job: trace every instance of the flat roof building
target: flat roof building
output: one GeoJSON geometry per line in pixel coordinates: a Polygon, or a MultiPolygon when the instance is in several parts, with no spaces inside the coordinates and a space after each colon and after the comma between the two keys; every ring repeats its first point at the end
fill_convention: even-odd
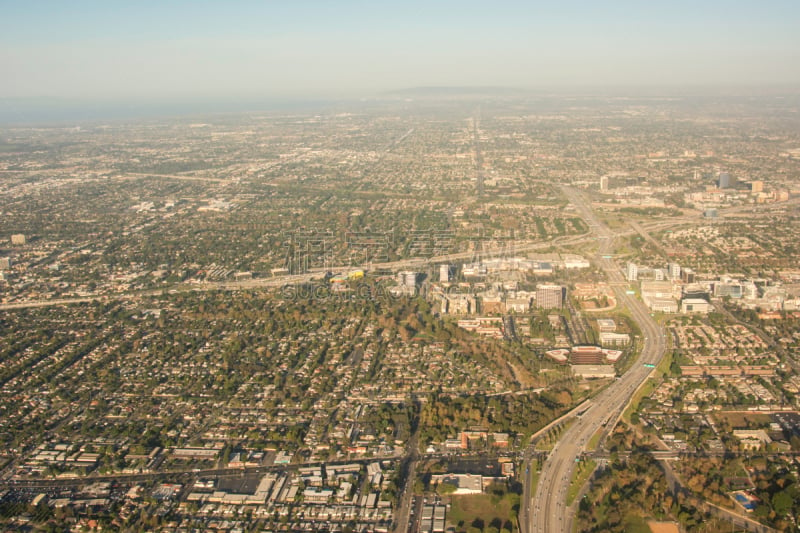
{"type": "Polygon", "coordinates": [[[564,287],[559,285],[542,284],[537,285],[536,296],[536,307],[547,309],[561,308],[563,304],[563,299],[564,287]]]}

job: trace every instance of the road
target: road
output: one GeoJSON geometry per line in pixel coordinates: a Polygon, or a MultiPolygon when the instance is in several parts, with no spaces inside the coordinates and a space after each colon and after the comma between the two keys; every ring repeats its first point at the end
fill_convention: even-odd
{"type": "Polygon", "coordinates": [[[419,458],[419,430],[418,423],[414,422],[412,429],[412,433],[406,448],[406,455],[401,462],[400,469],[404,479],[398,504],[398,509],[396,515],[396,521],[394,529],[395,533],[406,533],[409,529],[411,515],[410,511],[413,504],[414,483],[416,479],[416,469],[419,458]]]}
{"type": "MultiPolygon", "coordinates": [[[[198,290],[203,291],[249,289],[278,286],[309,281],[315,272],[324,270],[346,271],[357,267],[351,266],[330,267],[305,274],[256,279],[238,282],[227,281],[202,283],[197,285],[175,285],[153,290],[133,292],[98,294],[42,300],[30,300],[0,303],[0,310],[6,310],[67,305],[102,300],[121,300],[133,297],[157,294],[167,290],[172,291],[198,290]]],[[[607,241],[617,237],[638,233],[644,235],[648,231],[660,231],[685,225],[714,223],[714,219],[704,219],[698,213],[642,224],[636,224],[633,228],[612,232],[598,221],[585,201],[581,199],[581,205],[573,204],[590,226],[589,234],[559,237],[555,239],[534,243],[523,241],[511,244],[511,249],[520,254],[561,245],[573,245],[594,241],[599,236],[607,241]]],[[[444,263],[461,261],[473,258],[476,252],[470,251],[430,257],[419,257],[392,262],[368,264],[363,267],[378,270],[404,269],[424,266],[433,263],[444,263]]],[[[719,218],[730,216],[746,215],[750,213],[759,214],[763,211],[792,206],[800,203],[800,197],[778,203],[729,207],[718,210],[719,218]]],[[[121,177],[155,177],[190,180],[229,182],[229,180],[199,176],[127,173],[121,177]]],[[[493,252],[508,253],[509,243],[500,248],[484,252],[488,254],[493,252]]],[[[302,157],[306,152],[301,152],[286,160],[281,160],[281,164],[302,157]]],[[[580,194],[572,188],[563,187],[568,196],[580,194]]],[[[399,143],[413,132],[409,131],[394,144],[399,143]]],[[[652,241],[659,247],[658,241],[652,241]]]]}
{"type": "Polygon", "coordinates": [[[562,188],[578,213],[585,221],[599,243],[597,261],[614,287],[620,309],[627,309],[641,330],[643,337],[643,347],[638,359],[626,373],[588,402],[589,406],[562,435],[542,467],[535,493],[526,492],[521,524],[528,532],[545,533],[572,532],[573,515],[567,505],[567,495],[578,458],[586,451],[587,444],[594,434],[604,428],[609,430],[614,426],[636,391],[653,371],[642,364],[657,365],[663,356],[666,346],[664,332],[651,317],[649,312],[642,302],[626,294],[621,270],[609,259],[604,259],[613,249],[614,234],[598,220],[581,194],[576,190],[566,186],[562,188]]]}
{"type": "MultiPolygon", "coordinates": [[[[610,281],[625,282],[623,278],[611,261],[601,257],[611,252],[614,238],[638,233],[645,234],[649,231],[660,231],[689,224],[706,224],[712,222],[697,215],[690,215],[640,224],[633,227],[613,232],[598,220],[587,203],[578,191],[569,187],[562,187],[564,192],[579,214],[589,225],[589,234],[558,237],[554,239],[538,242],[518,241],[493,250],[484,250],[485,254],[513,252],[519,254],[555,247],[599,242],[598,263],[608,273],[610,281]]],[[[166,291],[172,292],[230,290],[245,290],[303,284],[329,270],[335,272],[345,272],[357,267],[350,266],[331,266],[324,269],[313,269],[307,273],[239,281],[224,281],[193,284],[178,284],[153,290],[119,293],[95,294],[44,300],[34,300],[0,303],[0,310],[6,310],[66,305],[103,300],[123,300],[135,297],[156,295],[166,291]]],[[[433,257],[418,257],[383,263],[371,263],[363,267],[372,270],[397,270],[423,268],[431,264],[452,263],[472,259],[475,255],[474,250],[441,255],[433,257]]],[[[739,206],[719,210],[719,217],[744,214],[748,212],[800,203],[800,199],[794,199],[783,203],[764,206],[739,206]]]]}
{"type": "MultiPolygon", "coordinates": [[[[326,271],[345,272],[358,267],[350,266],[332,266],[327,268],[311,269],[308,273],[279,276],[238,281],[224,281],[177,284],[156,289],[117,293],[90,294],[79,296],[40,300],[31,300],[1,303],[0,310],[7,310],[66,305],[96,301],[126,300],[131,298],[153,296],[168,292],[213,291],[220,290],[249,290],[301,285],[322,277],[326,271]]],[[[394,271],[408,269],[423,268],[431,264],[450,263],[467,260],[475,257],[475,252],[468,251],[429,257],[417,257],[396,261],[381,263],[372,263],[368,265],[370,270],[390,270],[394,271]]],[[[590,235],[562,236],[552,240],[539,242],[521,241],[515,244],[513,248],[514,252],[520,254],[549,248],[555,245],[572,245],[590,241],[595,238],[590,235]]],[[[501,248],[485,250],[486,254],[508,252],[508,245],[501,248]]]]}

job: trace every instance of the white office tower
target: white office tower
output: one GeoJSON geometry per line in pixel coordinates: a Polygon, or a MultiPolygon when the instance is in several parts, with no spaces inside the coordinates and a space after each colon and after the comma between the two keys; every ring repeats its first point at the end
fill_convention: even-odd
{"type": "Polygon", "coordinates": [[[669,263],[669,276],[671,280],[676,280],[680,279],[681,273],[681,266],[677,263],[669,263]]]}
{"type": "Polygon", "coordinates": [[[445,283],[450,282],[450,268],[451,268],[449,264],[442,264],[439,268],[439,274],[440,282],[445,283]]]}
{"type": "Polygon", "coordinates": [[[627,266],[627,281],[638,281],[638,267],[635,263],[629,262],[627,266]]]}

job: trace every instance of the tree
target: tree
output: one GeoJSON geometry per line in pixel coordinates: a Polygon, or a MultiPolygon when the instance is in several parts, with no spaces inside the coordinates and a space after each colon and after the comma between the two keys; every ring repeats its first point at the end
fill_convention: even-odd
{"type": "Polygon", "coordinates": [[[457,486],[451,483],[443,482],[437,486],[437,492],[442,495],[452,494],[457,490],[457,486]]]}
{"type": "Polygon", "coordinates": [[[778,516],[785,516],[792,510],[793,502],[793,496],[786,490],[773,493],[772,500],[772,505],[774,510],[778,516]]]}

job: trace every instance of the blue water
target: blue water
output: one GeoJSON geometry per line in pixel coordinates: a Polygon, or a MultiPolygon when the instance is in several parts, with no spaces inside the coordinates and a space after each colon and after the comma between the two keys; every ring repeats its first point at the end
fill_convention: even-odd
{"type": "Polygon", "coordinates": [[[741,494],[735,494],[734,497],[745,509],[752,510],[755,508],[755,504],[750,502],[750,500],[745,496],[741,494]]]}

